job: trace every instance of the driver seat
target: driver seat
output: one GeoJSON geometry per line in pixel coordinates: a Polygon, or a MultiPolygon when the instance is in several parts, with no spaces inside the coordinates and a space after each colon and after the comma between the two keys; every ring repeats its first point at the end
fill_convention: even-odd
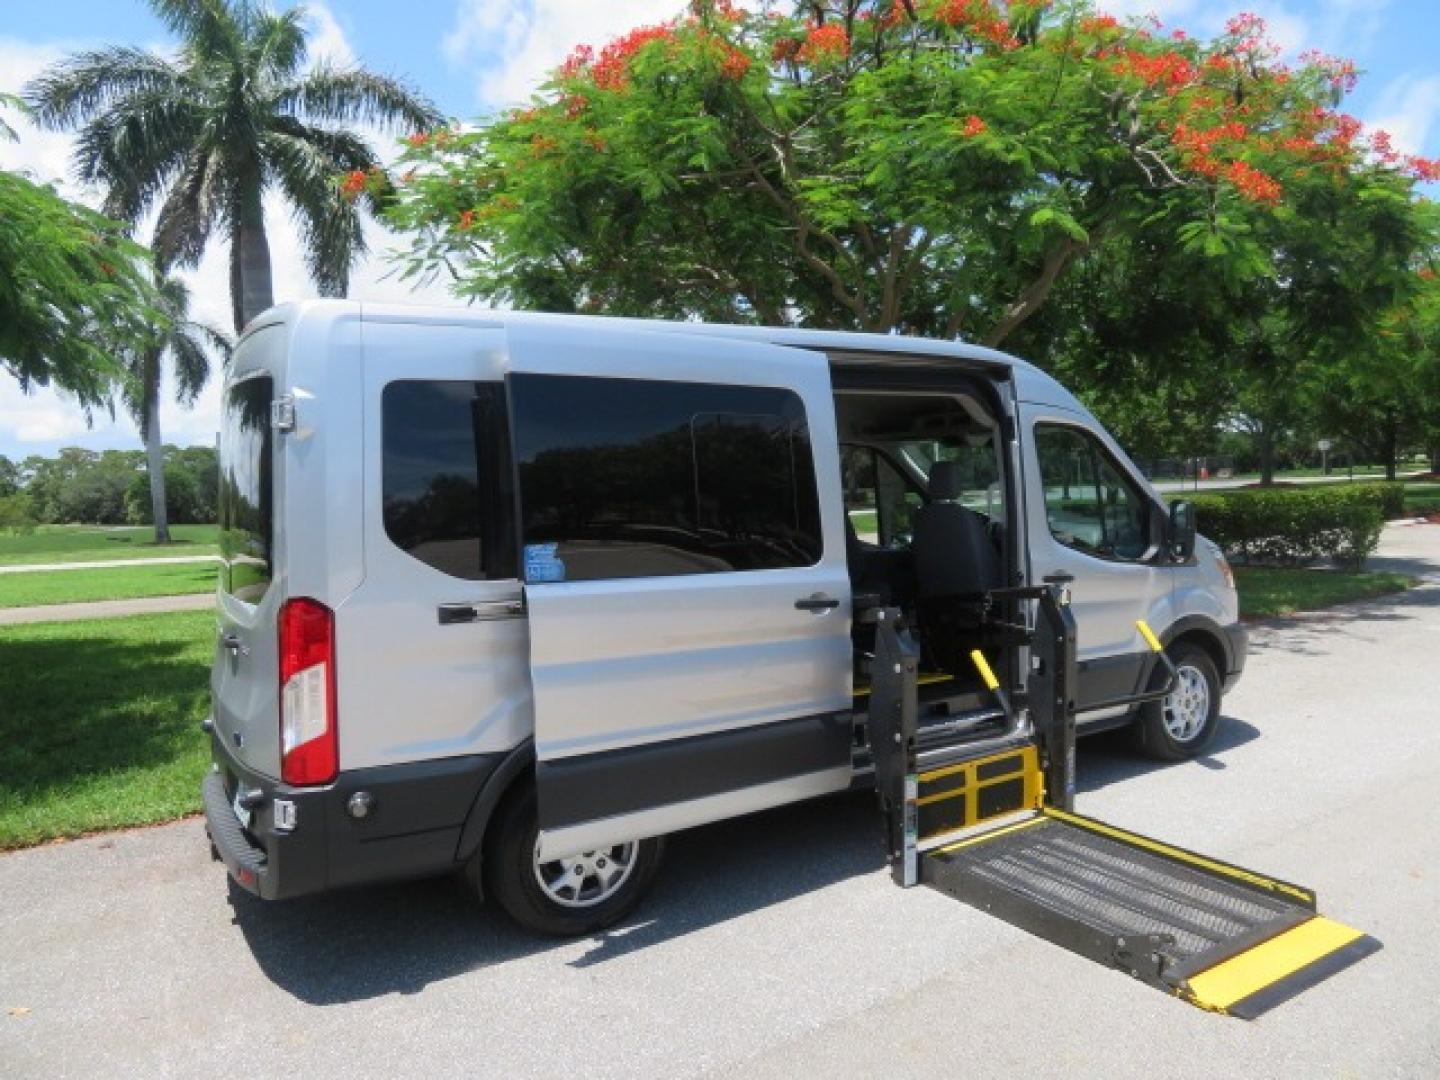
{"type": "Polygon", "coordinates": [[[929,598],[975,594],[1000,586],[1002,577],[999,554],[989,534],[988,519],[960,504],[962,481],[958,462],[940,461],[932,465],[928,483],[929,503],[917,511],[913,520],[913,551],[920,598],[929,598]]]}

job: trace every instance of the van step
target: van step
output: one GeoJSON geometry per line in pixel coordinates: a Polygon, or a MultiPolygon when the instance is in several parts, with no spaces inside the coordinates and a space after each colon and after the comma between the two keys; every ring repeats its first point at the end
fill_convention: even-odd
{"type": "Polygon", "coordinates": [[[1041,937],[1212,1010],[1249,1019],[1379,948],[1375,939],[1317,915],[1312,891],[1082,817],[1047,808],[1014,824],[928,852],[922,859],[920,881],[1041,937]]]}

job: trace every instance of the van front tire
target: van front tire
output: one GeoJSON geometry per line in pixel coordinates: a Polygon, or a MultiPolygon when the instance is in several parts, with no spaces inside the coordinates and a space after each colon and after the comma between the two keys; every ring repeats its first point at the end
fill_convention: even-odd
{"type": "Polygon", "coordinates": [[[1138,749],[1148,756],[1161,761],[1180,761],[1192,758],[1202,753],[1213,739],[1219,723],[1221,700],[1221,681],[1213,660],[1203,647],[1183,641],[1166,650],[1177,671],[1178,678],[1176,690],[1164,700],[1146,703],[1140,709],[1134,731],[1138,749]]]}
{"type": "Polygon", "coordinates": [[[663,839],[656,838],[587,853],[572,859],[537,866],[538,815],[535,785],[527,783],[503,802],[489,828],[481,867],[485,896],[497,903],[508,916],[528,931],[551,936],[570,937],[588,934],[612,926],[634,910],[654,882],[663,852],[663,839]]]}

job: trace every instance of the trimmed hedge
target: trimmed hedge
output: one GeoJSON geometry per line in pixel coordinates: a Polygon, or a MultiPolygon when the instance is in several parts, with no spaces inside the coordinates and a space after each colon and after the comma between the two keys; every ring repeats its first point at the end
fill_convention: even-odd
{"type": "Polygon", "coordinates": [[[1219,545],[1236,562],[1277,565],[1300,565],[1331,557],[1344,566],[1358,568],[1375,549],[1394,497],[1389,488],[1401,488],[1399,517],[1403,512],[1403,487],[1398,484],[1344,484],[1202,493],[1193,496],[1199,531],[1219,545]]]}
{"type": "Polygon", "coordinates": [[[1397,481],[1392,482],[1382,481],[1365,483],[1354,485],[1370,493],[1375,500],[1386,521],[1393,520],[1410,516],[1405,507],[1406,495],[1404,483],[1397,481]]]}

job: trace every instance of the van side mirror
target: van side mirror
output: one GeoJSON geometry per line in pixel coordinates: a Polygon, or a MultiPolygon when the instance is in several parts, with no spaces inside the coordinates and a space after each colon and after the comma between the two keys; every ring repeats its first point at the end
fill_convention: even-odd
{"type": "Polygon", "coordinates": [[[1195,509],[1193,503],[1185,500],[1177,500],[1169,505],[1169,546],[1172,557],[1179,561],[1187,561],[1194,555],[1197,534],[1195,509]]]}

